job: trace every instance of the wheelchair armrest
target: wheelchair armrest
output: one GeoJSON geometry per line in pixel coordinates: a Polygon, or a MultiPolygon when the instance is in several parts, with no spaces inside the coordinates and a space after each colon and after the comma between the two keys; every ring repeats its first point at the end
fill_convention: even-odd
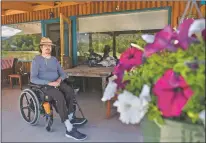
{"type": "Polygon", "coordinates": [[[30,87],[31,87],[40,88],[38,89],[42,88],[42,85],[38,85],[30,82],[28,85],[30,87]]]}

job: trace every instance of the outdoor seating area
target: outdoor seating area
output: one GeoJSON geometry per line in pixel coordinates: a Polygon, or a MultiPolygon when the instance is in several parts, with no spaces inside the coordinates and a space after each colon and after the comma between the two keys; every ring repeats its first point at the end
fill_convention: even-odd
{"type": "Polygon", "coordinates": [[[2,142],[72,142],[76,141],[97,142],[205,142],[205,59],[205,43],[206,39],[205,32],[206,4],[204,0],[178,1],[105,1],[89,1],[23,1],[19,2],[5,1],[1,2],[2,7],[1,12],[2,25],[1,50],[1,123],[2,132],[0,136],[2,142]]]}
{"type": "Polygon", "coordinates": [[[3,87],[8,84],[10,84],[10,88],[12,89],[14,84],[18,84],[21,90],[23,85],[24,84],[28,84],[30,81],[30,75],[29,70],[30,72],[30,66],[28,62],[24,62],[20,61],[16,58],[2,58],[1,61],[2,65],[1,68],[2,72],[1,76],[2,78],[1,82],[2,86],[3,87]]]}

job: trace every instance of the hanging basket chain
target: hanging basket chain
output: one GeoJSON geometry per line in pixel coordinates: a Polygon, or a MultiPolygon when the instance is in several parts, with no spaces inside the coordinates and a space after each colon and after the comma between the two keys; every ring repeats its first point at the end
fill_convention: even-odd
{"type": "Polygon", "coordinates": [[[180,20],[179,24],[181,24],[185,18],[186,14],[187,14],[188,10],[190,10],[189,12],[189,16],[192,12],[192,10],[195,5],[195,7],[198,13],[198,16],[201,18],[203,18],[203,16],[200,10],[200,9],[197,4],[196,0],[189,0],[187,3],[186,7],[180,20]],[[191,3],[191,7],[190,5],[191,3]]]}

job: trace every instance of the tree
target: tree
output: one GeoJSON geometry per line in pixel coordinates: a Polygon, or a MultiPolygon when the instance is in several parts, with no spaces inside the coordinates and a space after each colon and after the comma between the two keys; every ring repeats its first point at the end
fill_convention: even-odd
{"type": "Polygon", "coordinates": [[[23,51],[27,51],[28,49],[26,45],[26,43],[23,43],[21,50],[23,51]]]}
{"type": "Polygon", "coordinates": [[[2,46],[2,50],[3,48],[6,52],[7,51],[11,50],[11,47],[8,41],[5,41],[2,46]]]}

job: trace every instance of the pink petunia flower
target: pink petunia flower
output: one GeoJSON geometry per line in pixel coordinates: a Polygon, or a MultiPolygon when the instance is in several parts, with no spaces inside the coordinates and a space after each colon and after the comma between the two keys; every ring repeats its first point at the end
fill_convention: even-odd
{"type": "MultiPolygon", "coordinates": [[[[154,38],[154,42],[153,43],[149,43],[145,46],[144,51],[144,56],[148,57],[152,55],[154,53],[161,51],[165,49],[167,49],[171,51],[176,51],[176,49],[171,41],[174,36],[173,29],[169,26],[167,26],[159,32],[157,33],[156,34],[154,38]]],[[[146,38],[146,36],[142,36],[145,38],[146,38]]],[[[153,40],[149,40],[147,41],[151,41],[153,40]]],[[[148,38],[150,37],[148,36],[147,36],[148,38]]]]}
{"type": "Polygon", "coordinates": [[[206,42],[206,30],[205,28],[202,32],[203,41],[204,39],[206,42]]]}
{"type": "Polygon", "coordinates": [[[194,19],[190,18],[191,19],[187,19],[183,21],[184,22],[180,24],[177,31],[176,30],[176,35],[175,33],[173,38],[176,42],[177,40],[177,43],[174,43],[176,47],[179,47],[185,50],[191,45],[189,44],[195,43],[193,42],[197,42],[197,40],[195,36],[194,35],[188,36],[189,30],[194,21],[194,19]]]}
{"type": "Polygon", "coordinates": [[[158,106],[164,117],[171,117],[180,116],[181,112],[183,109],[189,98],[193,95],[193,91],[192,90],[181,75],[176,75],[174,71],[172,69],[168,69],[163,76],[158,80],[153,89],[153,93],[157,96],[157,102],[158,106]]]}
{"type": "Polygon", "coordinates": [[[142,61],[143,51],[138,49],[134,47],[131,47],[129,48],[121,54],[119,62],[121,63],[124,69],[128,71],[132,69],[130,68],[136,67],[134,66],[138,66],[142,64],[142,61]]]}
{"type": "Polygon", "coordinates": [[[129,81],[123,81],[123,78],[125,70],[126,70],[120,62],[114,69],[113,74],[117,76],[117,78],[113,81],[117,84],[117,88],[120,89],[124,89],[126,85],[128,82],[129,81]]]}

